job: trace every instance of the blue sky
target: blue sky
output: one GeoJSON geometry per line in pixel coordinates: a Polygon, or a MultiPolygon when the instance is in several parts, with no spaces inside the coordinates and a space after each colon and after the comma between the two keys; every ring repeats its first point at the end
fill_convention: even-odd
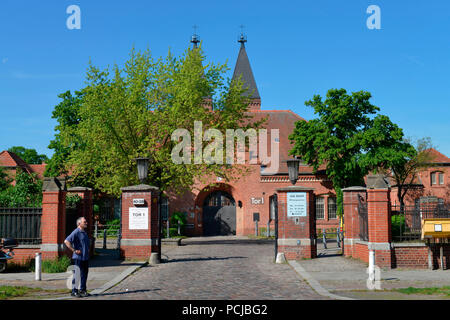
{"type": "Polygon", "coordinates": [[[329,88],[344,88],[350,91],[366,90],[373,94],[372,102],[404,130],[406,136],[416,138],[429,136],[438,150],[450,157],[449,125],[450,105],[450,2],[446,0],[418,1],[345,0],[290,1],[236,0],[224,1],[137,1],[72,0],[22,1],[1,0],[0,6],[0,151],[19,144],[50,156],[52,152],[47,147],[54,134],[55,119],[51,119],[52,110],[59,101],[57,94],[83,87],[85,73],[90,57],[95,65],[102,67],[125,62],[132,46],[144,50],[149,46],[154,56],[166,55],[169,48],[178,56],[187,48],[195,23],[208,60],[217,63],[228,63],[231,77],[239,48],[237,40],[242,23],[248,38],[247,50],[262,100],[262,109],[290,109],[308,120],[314,117],[312,109],[303,104],[315,94],[325,95],[329,88]],[[66,8],[73,3],[81,8],[81,30],[68,30],[66,8]],[[369,30],[366,25],[368,6],[374,4],[381,8],[381,30],[369,30]]]}

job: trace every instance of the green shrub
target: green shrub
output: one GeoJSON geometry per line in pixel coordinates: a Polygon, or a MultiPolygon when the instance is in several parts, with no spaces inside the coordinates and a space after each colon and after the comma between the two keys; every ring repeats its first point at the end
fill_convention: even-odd
{"type": "Polygon", "coordinates": [[[405,217],[402,215],[392,215],[391,219],[392,231],[392,235],[396,236],[400,236],[402,231],[405,232],[405,217]]]}
{"type": "Polygon", "coordinates": [[[184,232],[184,228],[186,224],[187,220],[187,214],[183,212],[174,212],[170,218],[170,225],[177,229],[177,235],[182,235],[184,232]],[[180,226],[180,234],[178,234],[178,226],[180,226]]]}
{"type": "Polygon", "coordinates": [[[120,219],[113,219],[115,220],[111,220],[106,223],[107,227],[107,236],[117,236],[120,229],[120,219]]]}
{"type": "Polygon", "coordinates": [[[47,273],[57,273],[66,272],[68,267],[71,265],[71,260],[68,256],[64,256],[51,260],[43,260],[42,263],[42,272],[47,273]]]}
{"type": "MultiPolygon", "coordinates": [[[[169,230],[169,237],[174,237],[178,236],[178,228],[176,227],[170,227],[169,230]]],[[[163,228],[163,238],[166,238],[167,236],[167,228],[163,228]]]]}
{"type": "Polygon", "coordinates": [[[77,194],[67,194],[66,197],[66,206],[69,207],[76,207],[76,205],[83,199],[77,194]]]}

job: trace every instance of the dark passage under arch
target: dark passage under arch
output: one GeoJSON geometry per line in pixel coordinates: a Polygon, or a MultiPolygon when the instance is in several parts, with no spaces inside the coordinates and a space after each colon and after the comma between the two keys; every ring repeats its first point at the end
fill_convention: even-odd
{"type": "Polygon", "coordinates": [[[235,201],[229,193],[222,191],[215,191],[206,197],[203,206],[203,236],[228,235],[236,235],[236,212],[235,201]]]}

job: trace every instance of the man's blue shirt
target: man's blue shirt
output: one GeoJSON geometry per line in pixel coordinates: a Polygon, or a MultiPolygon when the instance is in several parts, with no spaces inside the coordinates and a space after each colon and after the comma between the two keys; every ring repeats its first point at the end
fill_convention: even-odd
{"type": "Polygon", "coordinates": [[[77,259],[83,261],[89,260],[89,248],[90,242],[88,234],[84,231],[83,231],[79,228],[77,228],[65,239],[70,242],[72,246],[75,250],[80,250],[81,254],[79,255],[74,252],[73,253],[72,259],[77,259]]]}

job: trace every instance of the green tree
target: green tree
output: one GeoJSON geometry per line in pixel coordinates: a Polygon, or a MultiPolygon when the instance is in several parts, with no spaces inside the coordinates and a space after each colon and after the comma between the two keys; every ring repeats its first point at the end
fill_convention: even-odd
{"type": "Polygon", "coordinates": [[[0,206],[5,207],[38,207],[42,205],[42,181],[38,179],[35,174],[29,174],[17,168],[17,172],[15,178],[16,182],[15,186],[10,186],[2,192],[0,194],[0,206]]]}
{"type": "Polygon", "coordinates": [[[41,164],[47,161],[48,161],[48,157],[44,154],[38,154],[36,150],[34,149],[29,149],[22,146],[14,146],[10,148],[7,150],[14,153],[17,155],[28,164],[41,164]]]}
{"type": "Polygon", "coordinates": [[[52,114],[52,118],[57,120],[58,124],[55,128],[56,133],[54,139],[50,141],[48,148],[54,150],[53,156],[51,158],[47,163],[46,169],[43,176],[50,177],[56,177],[62,175],[67,174],[67,169],[65,165],[68,160],[71,151],[79,146],[79,141],[75,135],[76,126],[77,126],[80,120],[78,112],[83,100],[83,92],[77,90],[73,95],[69,90],[57,96],[62,100],[55,108],[52,114]]]}
{"type": "Polygon", "coordinates": [[[0,192],[1,192],[9,187],[12,180],[5,171],[3,167],[0,167],[0,192]]]}
{"type": "Polygon", "coordinates": [[[385,115],[375,114],[380,109],[370,103],[371,93],[363,91],[354,92],[350,95],[343,89],[331,89],[327,92],[326,99],[322,100],[321,96],[315,95],[312,100],[306,102],[305,105],[313,107],[318,118],[308,121],[299,121],[289,139],[294,142],[294,146],[290,153],[299,156],[317,172],[320,165],[326,165],[326,174],[332,181],[337,194],[338,214],[342,215],[343,210],[342,195],[343,188],[355,185],[362,185],[364,176],[372,171],[376,171],[382,168],[389,168],[399,157],[398,153],[409,149],[410,145],[403,141],[403,131],[385,115]]]}
{"type": "Polygon", "coordinates": [[[417,140],[414,147],[409,143],[409,147],[399,151],[396,157],[392,159],[390,169],[397,188],[397,198],[400,204],[400,210],[402,211],[405,204],[404,199],[407,193],[413,186],[413,184],[416,179],[419,172],[430,165],[430,163],[433,159],[430,149],[432,146],[431,139],[428,137],[417,140]]]}
{"type": "MultiPolygon", "coordinates": [[[[65,99],[76,108],[76,121],[67,126],[59,126],[62,147],[70,150],[65,166],[72,169],[72,177],[107,193],[119,195],[121,187],[138,183],[136,165],[133,159],[139,156],[146,156],[152,159],[149,169],[148,182],[164,190],[184,191],[199,180],[206,179],[208,175],[215,174],[227,180],[237,177],[245,171],[244,167],[218,164],[173,164],[171,156],[171,152],[177,141],[172,141],[172,134],[176,129],[183,128],[189,131],[194,142],[194,121],[202,121],[204,131],[213,128],[225,133],[225,129],[246,129],[259,127],[262,122],[249,121],[250,117],[247,113],[249,101],[241,80],[235,82],[225,81],[224,74],[227,70],[226,65],[209,64],[204,66],[205,58],[200,48],[187,50],[183,56],[175,58],[169,53],[167,57],[155,60],[148,51],[143,53],[132,50],[129,59],[122,68],[116,65],[111,69],[102,70],[90,64],[87,74],[87,85],[82,91],[81,103],[70,102],[70,97],[65,99]]],[[[204,146],[210,142],[202,141],[204,146]]]]}

